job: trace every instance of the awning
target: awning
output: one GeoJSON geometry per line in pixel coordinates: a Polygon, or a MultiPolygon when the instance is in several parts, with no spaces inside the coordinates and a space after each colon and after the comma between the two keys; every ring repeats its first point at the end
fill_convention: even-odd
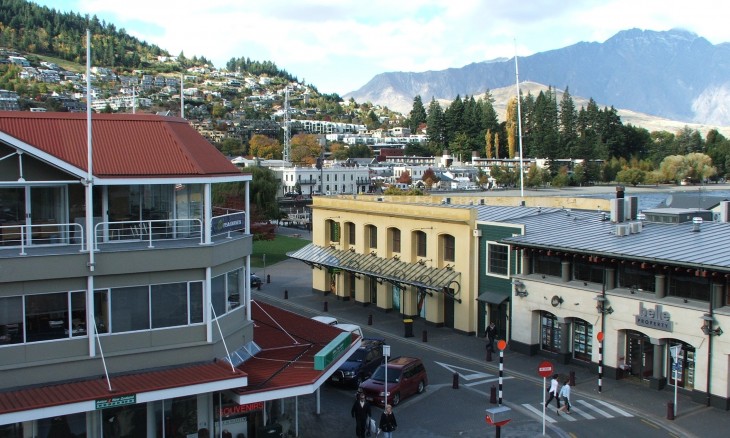
{"type": "Polygon", "coordinates": [[[509,298],[510,292],[487,291],[483,291],[485,292],[480,293],[476,300],[498,305],[502,303],[509,298]]]}
{"type": "Polygon", "coordinates": [[[397,285],[407,285],[437,291],[443,291],[445,287],[451,289],[456,296],[460,290],[460,285],[457,280],[461,274],[449,268],[435,268],[418,263],[408,263],[393,259],[385,259],[369,254],[362,254],[309,244],[301,249],[287,254],[290,257],[315,266],[340,269],[358,274],[379,278],[397,285]]]}

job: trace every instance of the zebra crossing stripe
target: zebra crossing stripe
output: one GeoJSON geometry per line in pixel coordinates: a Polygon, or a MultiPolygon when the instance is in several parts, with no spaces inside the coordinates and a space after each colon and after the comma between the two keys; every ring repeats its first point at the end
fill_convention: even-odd
{"type": "MultiPolygon", "coordinates": [[[[536,415],[541,418],[542,418],[542,410],[541,408],[539,409],[529,404],[522,404],[522,406],[536,415]]],[[[545,419],[545,420],[550,423],[555,423],[557,420],[553,418],[546,414],[545,419]]],[[[539,405],[542,407],[541,403],[539,405]]]]}
{"type": "Polygon", "coordinates": [[[625,417],[632,417],[634,416],[630,413],[623,410],[604,401],[600,400],[595,400],[596,402],[601,404],[610,409],[611,409],[616,412],[625,417]]]}
{"type": "Polygon", "coordinates": [[[578,400],[578,402],[587,408],[592,410],[602,415],[607,418],[614,418],[614,416],[609,413],[591,405],[587,402],[584,400],[578,400]]]}
{"type": "MultiPolygon", "coordinates": [[[[484,380],[477,381],[465,384],[463,385],[469,387],[493,382],[500,380],[498,379],[500,378],[496,377],[495,378],[491,378],[484,380]]],[[[504,380],[511,379],[514,377],[508,376],[505,377],[503,377],[504,380]]]]}
{"type": "Polygon", "coordinates": [[[596,419],[596,417],[595,417],[589,413],[586,412],[581,409],[578,409],[574,404],[571,408],[571,412],[576,413],[587,419],[591,420],[592,419],[596,419]]]}

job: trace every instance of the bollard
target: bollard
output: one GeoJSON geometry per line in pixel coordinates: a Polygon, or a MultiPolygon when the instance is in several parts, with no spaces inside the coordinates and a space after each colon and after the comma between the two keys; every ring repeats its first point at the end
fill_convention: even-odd
{"type": "Polygon", "coordinates": [[[675,419],[674,412],[674,403],[671,401],[667,403],[667,419],[669,420],[673,420],[675,419]]]}
{"type": "Polygon", "coordinates": [[[371,312],[368,317],[368,323],[366,324],[371,325],[373,324],[373,316],[371,312]]]}
{"type": "Polygon", "coordinates": [[[267,279],[266,283],[269,284],[271,283],[270,274],[267,274],[267,279]]]}
{"type": "Polygon", "coordinates": [[[453,376],[453,381],[452,388],[455,389],[459,389],[459,375],[458,373],[454,373],[453,376]]]}
{"type": "Polygon", "coordinates": [[[284,299],[288,299],[288,290],[285,289],[284,294],[284,299]]]}
{"type": "Polygon", "coordinates": [[[404,324],[404,337],[413,337],[413,320],[409,318],[410,319],[405,319],[403,320],[404,324]]]}
{"type": "Polygon", "coordinates": [[[328,302],[326,301],[324,302],[323,303],[323,308],[324,312],[327,312],[328,310],[328,302]]]}
{"type": "Polygon", "coordinates": [[[491,362],[492,360],[492,351],[488,349],[486,353],[486,360],[487,362],[491,362]]]}
{"type": "Polygon", "coordinates": [[[570,371],[569,374],[569,384],[571,387],[575,387],[575,371],[570,371]]]}
{"type": "Polygon", "coordinates": [[[424,329],[422,332],[422,342],[427,342],[427,330],[424,329]]]}
{"type": "Polygon", "coordinates": [[[496,388],[493,384],[491,387],[490,394],[490,403],[495,404],[497,403],[496,388]]]}

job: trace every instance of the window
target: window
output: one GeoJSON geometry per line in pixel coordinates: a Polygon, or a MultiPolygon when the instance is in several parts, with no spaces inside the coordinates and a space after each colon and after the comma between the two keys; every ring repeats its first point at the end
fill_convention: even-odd
{"type": "Polygon", "coordinates": [[[392,228],[388,231],[390,231],[391,240],[391,251],[396,253],[400,253],[401,251],[401,231],[396,228],[392,228]]]}
{"type": "Polygon", "coordinates": [[[573,279],[592,283],[603,284],[604,278],[604,269],[601,265],[590,263],[575,259],[573,266],[573,279]]]}
{"type": "Polygon", "coordinates": [[[65,338],[69,336],[69,295],[66,291],[62,293],[56,293],[29,295],[25,297],[25,313],[26,341],[31,342],[65,338]]]}
{"type": "Polygon", "coordinates": [[[508,270],[509,266],[509,246],[498,244],[489,244],[488,246],[488,263],[487,270],[489,274],[503,275],[505,276],[509,274],[508,270]]]}
{"type": "Polygon", "coordinates": [[[533,258],[533,273],[556,277],[562,277],[562,260],[556,256],[550,256],[542,254],[536,254],[533,258]]]}
{"type": "Polygon", "coordinates": [[[590,362],[592,353],[592,325],[582,320],[579,319],[575,320],[573,325],[574,329],[573,336],[573,354],[576,359],[590,362]]]}
{"type": "Polygon", "coordinates": [[[618,271],[618,281],[619,287],[641,289],[642,291],[655,292],[655,276],[653,272],[636,267],[624,265],[620,265],[618,271]]]}
{"type": "Polygon", "coordinates": [[[152,328],[160,328],[186,325],[188,322],[188,296],[186,283],[174,283],[170,284],[151,285],[151,324],[152,328]]]}
{"type": "Polygon", "coordinates": [[[378,228],[373,225],[368,225],[367,228],[367,235],[369,244],[369,248],[373,249],[377,249],[377,229],[378,228]]]}
{"type": "Polygon", "coordinates": [[[13,297],[0,298],[0,345],[22,343],[24,340],[24,322],[22,307],[22,297],[17,296],[13,297]]]}
{"type": "Polygon", "coordinates": [[[135,286],[131,287],[116,288],[111,290],[111,314],[112,332],[116,333],[140,330],[147,330],[150,328],[149,303],[149,286],[135,286]]]}
{"type": "Polygon", "coordinates": [[[340,224],[337,222],[329,220],[329,232],[330,242],[339,242],[340,240],[340,224]]]}
{"type": "Polygon", "coordinates": [[[541,312],[541,348],[544,350],[554,352],[559,352],[561,345],[561,334],[559,324],[555,315],[548,312],[541,312]]]}
{"type": "Polygon", "coordinates": [[[683,298],[705,301],[709,301],[711,290],[711,283],[709,278],[690,276],[677,273],[673,273],[669,275],[668,288],[668,295],[683,298]]]}
{"type": "Polygon", "coordinates": [[[417,257],[426,257],[427,251],[427,237],[425,232],[419,230],[414,233],[416,238],[416,253],[417,257]]]}
{"type": "Polygon", "coordinates": [[[455,262],[455,240],[454,236],[450,235],[444,235],[442,239],[443,245],[443,260],[447,262],[455,262]]]}
{"type": "Polygon", "coordinates": [[[199,323],[203,322],[203,282],[191,282],[189,286],[190,314],[190,318],[189,322],[192,324],[199,323]]]}
{"type": "Polygon", "coordinates": [[[348,244],[351,245],[355,245],[356,243],[355,224],[353,223],[347,223],[348,233],[348,244]]]}

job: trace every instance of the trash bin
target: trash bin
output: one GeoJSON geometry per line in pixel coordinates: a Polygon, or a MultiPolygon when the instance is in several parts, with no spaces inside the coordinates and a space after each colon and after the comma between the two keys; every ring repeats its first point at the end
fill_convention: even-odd
{"type": "Polygon", "coordinates": [[[411,319],[403,319],[405,332],[404,336],[407,337],[413,337],[413,320],[411,319]]]}

